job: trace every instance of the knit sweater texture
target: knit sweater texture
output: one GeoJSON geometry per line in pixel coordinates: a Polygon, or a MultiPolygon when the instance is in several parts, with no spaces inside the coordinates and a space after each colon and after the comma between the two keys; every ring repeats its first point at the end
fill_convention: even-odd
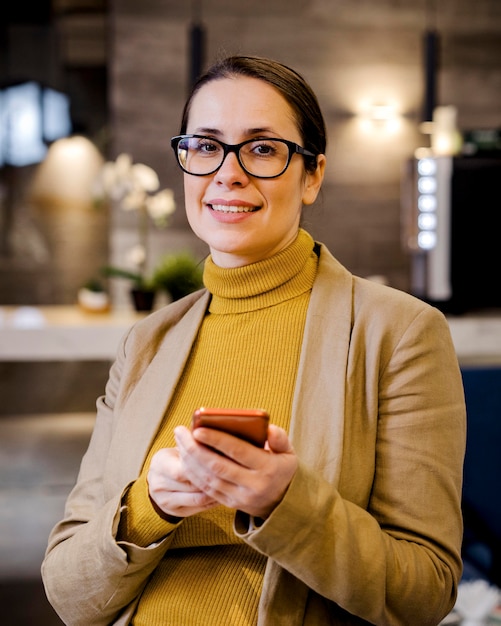
{"type": "Polygon", "coordinates": [[[317,270],[317,258],[313,250],[314,242],[309,234],[301,229],[294,243],[271,258],[239,268],[219,268],[209,256],[204,269],[204,283],[213,296],[173,398],[144,464],[142,472],[126,493],[117,539],[146,547],[171,533],[175,533],[171,547],[151,577],[141,597],[133,622],[134,626],[172,625],[177,626],[234,624],[240,626],[255,625],[266,558],[238,538],[233,531],[234,511],[223,506],[186,518],[176,525],[169,523],[156,513],[148,496],[147,473],[153,454],[162,448],[175,446],[173,431],[177,425],[190,425],[192,413],[197,407],[264,408],[268,410],[271,422],[288,430],[292,401],[310,292],[317,270]]]}

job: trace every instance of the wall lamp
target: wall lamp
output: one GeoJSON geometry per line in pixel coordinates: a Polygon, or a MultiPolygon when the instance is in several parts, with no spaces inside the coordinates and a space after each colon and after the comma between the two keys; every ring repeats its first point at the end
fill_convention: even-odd
{"type": "Polygon", "coordinates": [[[375,131],[383,131],[387,133],[392,133],[399,130],[401,123],[401,116],[396,105],[388,103],[370,103],[361,107],[359,116],[361,125],[364,130],[368,132],[375,131]]]}

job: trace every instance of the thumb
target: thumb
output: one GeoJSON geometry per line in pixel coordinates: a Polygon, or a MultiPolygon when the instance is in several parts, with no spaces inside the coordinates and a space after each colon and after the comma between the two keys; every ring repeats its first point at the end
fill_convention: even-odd
{"type": "Polygon", "coordinates": [[[268,438],[266,446],[271,451],[276,453],[280,453],[293,452],[293,449],[287,434],[285,430],[275,425],[270,424],[268,431],[268,438]]]}

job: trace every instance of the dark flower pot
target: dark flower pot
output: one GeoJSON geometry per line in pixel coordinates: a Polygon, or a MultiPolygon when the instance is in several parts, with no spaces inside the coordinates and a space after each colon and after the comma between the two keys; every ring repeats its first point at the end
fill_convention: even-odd
{"type": "Polygon", "coordinates": [[[148,312],[152,311],[154,303],[155,297],[155,291],[139,289],[135,289],[131,289],[131,295],[135,310],[148,312]]]}

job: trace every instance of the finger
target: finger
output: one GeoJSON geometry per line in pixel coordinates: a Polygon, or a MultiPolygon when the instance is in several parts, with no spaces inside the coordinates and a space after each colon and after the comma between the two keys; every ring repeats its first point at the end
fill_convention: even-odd
{"type": "Polygon", "coordinates": [[[193,468],[196,464],[204,466],[215,454],[214,450],[209,450],[208,448],[218,449],[216,444],[221,433],[212,429],[204,428],[197,428],[195,432],[191,432],[186,428],[181,426],[175,428],[174,434],[181,461],[184,466],[188,465],[193,468]]]}
{"type": "Polygon", "coordinates": [[[191,485],[185,474],[179,454],[178,450],[171,448],[165,448],[158,451],[153,455],[148,472],[148,480],[161,484],[170,489],[190,490],[191,485]]]}
{"type": "Polygon", "coordinates": [[[193,492],[168,492],[163,491],[159,492],[150,492],[151,497],[161,506],[174,510],[187,509],[196,509],[214,505],[215,503],[214,499],[204,493],[199,491],[193,492]]]}
{"type": "Polygon", "coordinates": [[[293,452],[293,448],[290,442],[287,432],[283,429],[275,425],[270,424],[268,432],[268,438],[267,447],[272,451],[276,453],[280,453],[293,452]]]}
{"type": "Polygon", "coordinates": [[[178,492],[159,492],[161,493],[150,492],[150,496],[154,504],[162,512],[175,517],[187,517],[214,507],[220,504],[209,496],[201,492],[184,493],[178,492]]]}
{"type": "Polygon", "coordinates": [[[204,440],[203,444],[198,442],[190,432],[183,429],[175,430],[175,435],[181,459],[187,476],[192,484],[197,488],[222,504],[226,504],[225,498],[227,494],[242,484],[244,468],[240,464],[227,456],[212,450],[212,446],[219,448],[224,453],[232,453],[232,440],[237,448],[243,446],[253,449],[251,445],[227,434],[213,429],[197,428],[196,432],[197,436],[204,440]],[[229,444],[221,446],[218,442],[219,438],[231,440],[229,444]],[[201,434],[205,431],[206,438],[201,434]]]}
{"type": "MultiPolygon", "coordinates": [[[[211,454],[210,456],[200,454],[199,460],[205,463],[211,462],[216,463],[220,460],[212,455],[214,450],[219,453],[219,459],[222,455],[227,459],[229,459],[240,466],[250,469],[259,469],[262,465],[264,461],[264,457],[262,449],[240,438],[216,429],[199,427],[193,433],[193,437],[195,441],[204,445],[205,449],[210,448],[211,454]]],[[[226,475],[226,471],[235,472],[235,466],[220,466],[218,462],[218,469],[225,469],[224,477],[226,475]]],[[[230,475],[226,476],[233,481],[230,475]]]]}
{"type": "Polygon", "coordinates": [[[147,481],[151,488],[156,490],[160,490],[180,492],[188,493],[192,492],[199,491],[188,479],[179,480],[173,479],[168,476],[159,473],[154,470],[150,469],[147,474],[147,481]]]}

